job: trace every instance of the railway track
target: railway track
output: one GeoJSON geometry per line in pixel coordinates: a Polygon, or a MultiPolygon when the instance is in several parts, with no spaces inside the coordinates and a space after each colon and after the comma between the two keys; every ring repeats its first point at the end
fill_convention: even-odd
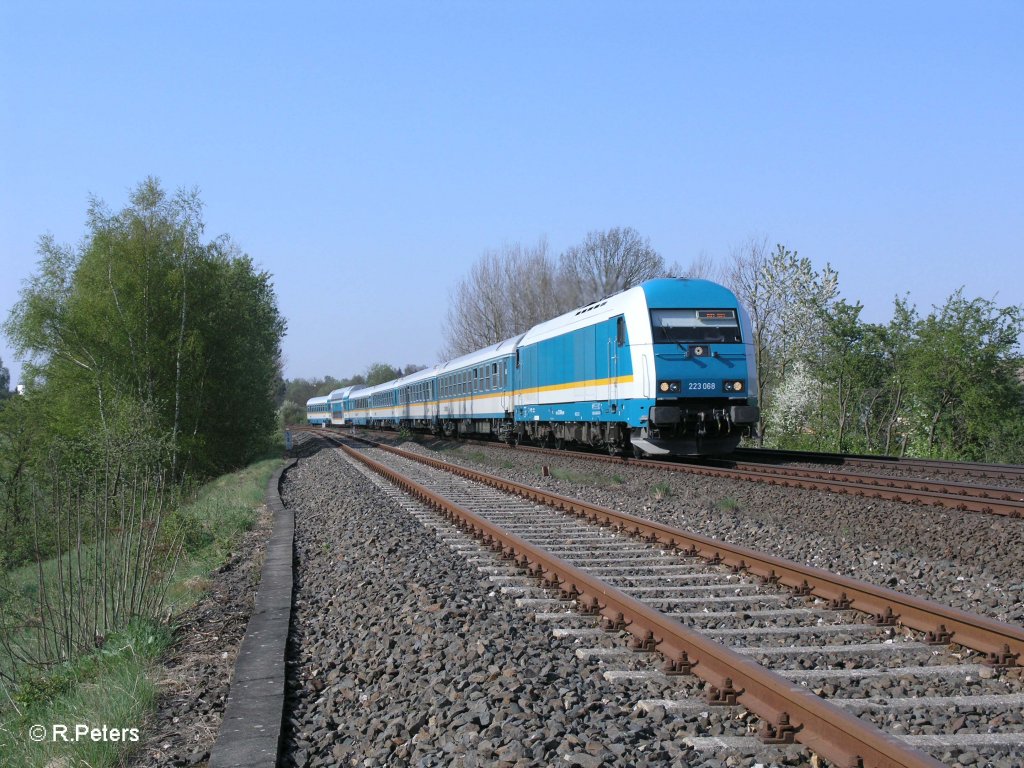
{"type": "Polygon", "coordinates": [[[851,466],[944,474],[952,473],[961,476],[973,476],[1010,481],[1017,484],[1024,483],[1024,466],[987,463],[931,460],[911,458],[816,452],[755,448],[734,450],[733,457],[746,458],[757,462],[776,461],[851,466]]]}
{"type": "Polygon", "coordinates": [[[764,481],[775,484],[788,485],[791,480],[797,481],[795,487],[844,493],[871,498],[876,498],[970,511],[1019,517],[1024,516],[1024,490],[999,486],[879,475],[845,471],[840,473],[799,467],[743,462],[737,462],[727,467],[722,462],[710,461],[693,466],[718,466],[734,472],[731,476],[764,481]]]}
{"type": "MultiPolygon", "coordinates": [[[[1024,630],[766,555],[391,448],[351,449],[344,450],[444,514],[450,525],[477,536],[490,551],[494,578],[516,580],[521,570],[547,593],[535,599],[542,615],[588,644],[577,652],[604,660],[610,667],[625,658],[620,674],[664,675],[669,681],[696,673],[708,698],[695,706],[745,707],[760,718],[761,742],[797,741],[838,765],[937,765],[929,753],[944,755],[967,749],[1022,750],[1024,698],[1019,666],[1024,650],[1024,630]],[[936,695],[926,700],[898,695],[907,679],[927,679],[936,695]],[[951,709],[968,713],[930,734],[925,712],[951,709]],[[665,658],[665,670],[636,670],[637,660],[655,650],[665,658]],[[624,631],[633,636],[630,651],[613,640],[624,631]]],[[[637,706],[663,714],[695,707],[694,701],[668,698],[639,701],[637,706]]],[[[745,724],[729,737],[750,740],[745,724]]]]}
{"type": "MultiPolygon", "coordinates": [[[[856,472],[823,470],[763,463],[727,461],[714,459],[700,460],[657,460],[614,457],[591,452],[569,450],[574,455],[601,462],[764,483],[782,487],[841,493],[869,499],[878,499],[1019,518],[1024,517],[1024,488],[967,483],[950,480],[923,479],[856,472]]],[[[519,445],[514,450],[550,455],[565,455],[567,450],[519,445]]],[[[1004,477],[1017,477],[1024,485],[1024,476],[1008,474],[1012,467],[1004,467],[1008,473],[1004,477]]],[[[469,440],[488,445],[496,443],[469,440]]]]}

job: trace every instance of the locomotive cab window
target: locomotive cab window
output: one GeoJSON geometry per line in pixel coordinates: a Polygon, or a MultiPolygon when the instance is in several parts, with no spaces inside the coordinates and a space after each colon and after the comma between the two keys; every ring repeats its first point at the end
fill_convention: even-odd
{"type": "Polygon", "coordinates": [[[735,309],[653,309],[650,311],[652,326],[653,343],[742,343],[737,315],[735,309]]]}

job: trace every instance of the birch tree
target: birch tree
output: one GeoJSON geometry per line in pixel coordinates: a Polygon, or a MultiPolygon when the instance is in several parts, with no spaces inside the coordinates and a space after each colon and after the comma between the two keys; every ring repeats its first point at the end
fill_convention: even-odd
{"type": "Polygon", "coordinates": [[[834,300],[838,292],[838,274],[828,265],[819,273],[806,257],[802,258],[779,243],[773,252],[768,250],[767,239],[750,241],[733,252],[731,267],[726,271],[725,280],[750,315],[753,328],[755,361],[758,372],[758,395],[763,414],[758,425],[758,445],[764,444],[774,391],[786,377],[795,362],[805,356],[821,337],[822,323],[821,311],[834,300]]]}
{"type": "Polygon", "coordinates": [[[70,436],[89,435],[97,429],[113,435],[119,424],[136,424],[144,417],[156,432],[169,435],[175,472],[186,467],[182,454],[193,456],[204,472],[242,463],[273,428],[275,391],[280,365],[280,340],[284,330],[269,275],[255,270],[252,263],[226,236],[205,243],[201,201],[195,189],[168,195],[152,177],[137,186],[124,209],[112,213],[97,199],[89,204],[86,235],[78,247],[62,246],[47,236],[40,240],[38,270],[28,281],[4,326],[16,349],[27,362],[28,378],[44,388],[49,416],[55,431],[70,436]]]}
{"type": "Polygon", "coordinates": [[[11,396],[11,392],[9,388],[10,384],[10,374],[8,369],[3,364],[2,358],[0,361],[0,403],[11,396]]]}

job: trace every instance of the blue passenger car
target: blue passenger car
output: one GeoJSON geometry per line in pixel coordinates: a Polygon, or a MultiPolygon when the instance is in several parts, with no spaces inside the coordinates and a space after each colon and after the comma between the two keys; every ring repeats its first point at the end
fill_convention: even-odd
{"type": "Polygon", "coordinates": [[[359,386],[349,386],[333,390],[328,396],[328,408],[330,415],[330,424],[333,426],[344,426],[348,424],[346,408],[346,404],[352,392],[360,388],[359,386]]]}
{"type": "Polygon", "coordinates": [[[307,420],[309,424],[317,426],[325,426],[330,423],[330,414],[328,400],[328,396],[317,396],[309,399],[306,404],[307,420]]]}
{"type": "Polygon", "coordinates": [[[499,435],[510,430],[513,407],[513,378],[516,347],[522,336],[518,336],[437,366],[434,371],[438,401],[438,428],[446,435],[499,435]]]}

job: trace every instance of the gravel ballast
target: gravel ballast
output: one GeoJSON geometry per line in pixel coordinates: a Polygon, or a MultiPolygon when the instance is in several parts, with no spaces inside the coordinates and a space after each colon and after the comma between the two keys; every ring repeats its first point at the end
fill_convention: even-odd
{"type": "MultiPolygon", "coordinates": [[[[701,764],[704,759],[684,743],[685,733],[662,712],[653,717],[634,709],[639,696],[636,685],[606,682],[601,663],[577,658],[575,639],[553,637],[550,626],[537,622],[409,514],[381,496],[379,489],[326,448],[289,472],[282,495],[296,513],[297,590],[292,626],[293,640],[285,764],[303,766],[350,765],[563,765],[567,766],[701,764]]],[[[678,696],[683,685],[643,684],[641,697],[678,696]]]]}

